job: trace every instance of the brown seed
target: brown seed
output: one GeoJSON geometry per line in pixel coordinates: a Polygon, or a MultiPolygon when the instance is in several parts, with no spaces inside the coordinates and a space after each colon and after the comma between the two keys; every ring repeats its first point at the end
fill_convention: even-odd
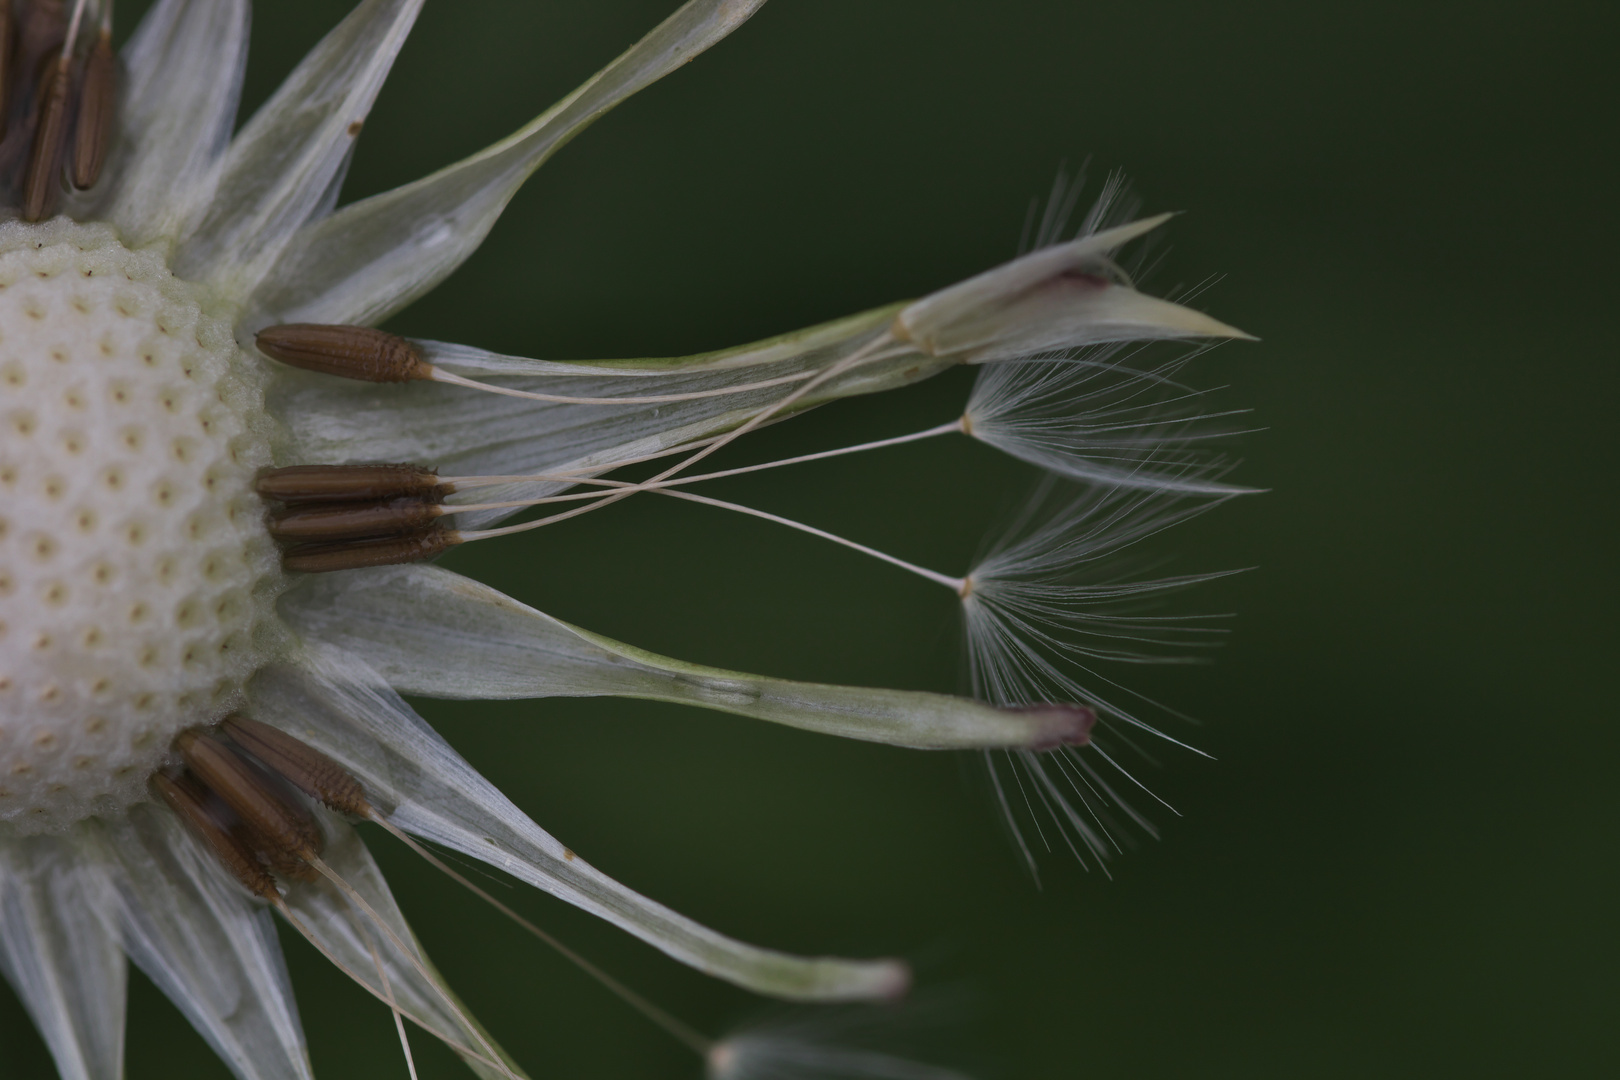
{"type": "Polygon", "coordinates": [[[436,501],[406,498],[370,503],[342,504],[322,507],[296,509],[273,517],[268,526],[272,536],[280,540],[315,542],[391,537],[418,532],[432,526],[441,515],[436,501]]]}
{"type": "Polygon", "coordinates": [[[3,139],[6,130],[11,99],[10,88],[14,73],[13,52],[13,45],[15,34],[15,23],[11,0],[0,0],[0,139],[3,139]]]}
{"type": "Polygon", "coordinates": [[[213,852],[223,866],[249,891],[267,900],[277,901],[281,898],[276,883],[264,865],[252,851],[209,806],[209,791],[194,777],[184,774],[176,780],[160,773],[153,775],[152,784],[162,798],[181,819],[213,852]]]}
{"type": "Polygon", "coordinates": [[[260,495],[290,504],[346,502],[359,502],[409,496],[430,497],[439,494],[439,482],[434,471],[410,464],[376,464],[372,465],[305,465],[266,470],[257,479],[255,488],[260,495]]]}
{"type": "Polygon", "coordinates": [[[224,742],[210,735],[190,731],[181,733],[175,744],[191,771],[231,809],[262,843],[254,845],[271,854],[275,863],[299,862],[320,854],[323,839],[315,819],[279,781],[238,754],[224,742]]]}
{"type": "Polygon", "coordinates": [[[38,221],[47,216],[54,207],[60,186],[59,177],[62,155],[69,129],[69,108],[71,93],[71,59],[59,51],[46,61],[41,78],[37,125],[24,179],[23,217],[29,221],[38,221]]]}
{"type": "Polygon", "coordinates": [[[320,879],[320,873],[300,854],[282,847],[246,822],[239,819],[233,832],[245,846],[252,850],[271,871],[286,878],[304,882],[314,882],[320,879]]]}
{"type": "Polygon", "coordinates": [[[265,765],[308,795],[335,811],[357,817],[368,817],[372,810],[359,781],[335,761],[278,728],[242,716],[230,716],[222,723],[223,729],[235,742],[265,765]]]}
{"type": "Polygon", "coordinates": [[[290,571],[316,573],[423,561],[434,557],[460,541],[451,534],[442,530],[435,530],[414,537],[365,540],[345,543],[300,545],[287,551],[283,558],[283,567],[290,571]]]}
{"type": "Polygon", "coordinates": [[[32,0],[26,3],[12,5],[24,42],[49,40],[49,47],[55,47],[61,44],[68,22],[70,0],[32,0]]]}
{"type": "Polygon", "coordinates": [[[79,109],[75,127],[72,172],[73,185],[82,190],[94,187],[104,164],[115,106],[116,66],[109,27],[103,27],[86,61],[81,84],[79,109]]]}
{"type": "Polygon", "coordinates": [[[336,325],[286,324],[263,328],[256,335],[256,343],[261,352],[272,358],[296,367],[358,380],[385,383],[431,379],[432,367],[422,359],[416,347],[405,338],[372,328],[336,325]]]}

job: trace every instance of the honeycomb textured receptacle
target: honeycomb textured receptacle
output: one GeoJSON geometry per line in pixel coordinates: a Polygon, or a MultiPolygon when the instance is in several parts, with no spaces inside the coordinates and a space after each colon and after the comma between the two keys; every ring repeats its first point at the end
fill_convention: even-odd
{"type": "Polygon", "coordinates": [[[173,277],[159,253],[124,249],[111,228],[58,222],[0,224],[0,823],[20,832],[50,831],[146,797],[146,779],[167,757],[172,736],[184,728],[217,719],[237,701],[244,682],[263,661],[274,620],[272,602],[280,574],[251,479],[270,458],[270,423],[262,411],[260,364],[237,348],[228,320],[208,311],[199,289],[173,277]]]}

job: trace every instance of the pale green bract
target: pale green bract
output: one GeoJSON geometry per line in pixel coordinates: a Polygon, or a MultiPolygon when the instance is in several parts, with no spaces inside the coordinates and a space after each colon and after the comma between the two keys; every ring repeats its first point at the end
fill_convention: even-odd
{"type": "Polygon", "coordinates": [[[464,577],[432,566],[402,566],[371,572],[344,572],[312,578],[283,598],[283,613],[304,636],[337,645],[371,665],[387,684],[402,692],[457,699],[622,696],[691,704],[831,735],[923,749],[1055,746],[1072,733],[1072,718],[1061,710],[1011,712],[970,699],[930,693],[869,689],[789,681],[696,665],[653,654],[557,620],[464,577]]]}

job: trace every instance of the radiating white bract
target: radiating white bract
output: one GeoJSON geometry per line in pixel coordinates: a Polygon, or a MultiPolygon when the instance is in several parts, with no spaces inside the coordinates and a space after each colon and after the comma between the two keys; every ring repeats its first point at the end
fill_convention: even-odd
{"type": "Polygon", "coordinates": [[[1003,265],[913,302],[895,317],[895,334],[934,356],[955,355],[970,363],[988,363],[1105,342],[1249,337],[1245,333],[1197,311],[1147,295],[1113,278],[1117,250],[1167,222],[1172,215],[1162,214],[1040,248],[1003,265]]]}

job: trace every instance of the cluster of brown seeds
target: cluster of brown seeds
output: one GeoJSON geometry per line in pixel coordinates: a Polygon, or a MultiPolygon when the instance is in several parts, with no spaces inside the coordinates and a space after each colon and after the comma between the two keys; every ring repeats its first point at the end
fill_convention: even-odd
{"type": "Polygon", "coordinates": [[[0,178],[25,220],[38,222],[52,213],[60,195],[64,178],[80,191],[94,186],[105,164],[116,100],[117,66],[111,40],[111,0],[99,4],[99,27],[83,26],[86,4],[75,4],[71,18],[65,0],[0,0],[0,178]]]}
{"type": "MultiPolygon", "coordinates": [[[[269,470],[256,483],[258,494],[281,505],[269,518],[270,534],[284,545],[283,567],[291,571],[320,572],[419,561],[434,557],[455,542],[453,533],[442,528],[444,495],[449,492],[432,470],[412,464],[306,465],[269,470]]],[[[306,324],[287,324],[264,328],[255,335],[258,349],[274,360],[315,372],[371,382],[393,383],[430,378],[432,369],[408,339],[373,328],[306,324]]]]}
{"type": "MultiPolygon", "coordinates": [[[[375,821],[404,839],[370,804],[360,783],[335,761],[275,727],[234,715],[214,729],[185,731],[174,743],[185,765],[177,774],[155,773],[151,782],[155,791],[243,887],[278,910],[288,922],[362,987],[389,1005],[409,1058],[404,1018],[436,1032],[460,1055],[483,1064],[511,1080],[520,1080],[452,997],[437,989],[441,1002],[480,1044],[476,1048],[449,1038],[399,1006],[370,934],[380,987],[372,985],[327,948],[286,902],[278,879],[309,882],[325,877],[383,934],[422,978],[432,985],[433,977],[411,949],[348,882],[322,860],[323,836],[319,823],[297,792],[343,815],[375,821]]],[[[440,860],[408,841],[436,864],[440,860]]]]}
{"type": "Polygon", "coordinates": [[[266,470],[255,483],[258,494],[281,505],[268,518],[269,533],[284,545],[283,566],[291,571],[320,572],[430,559],[454,543],[453,534],[441,527],[444,490],[434,471],[410,464],[308,465],[266,470]]]}
{"type": "Polygon", "coordinates": [[[333,810],[354,817],[369,818],[373,811],[358,781],[334,761],[281,730],[244,717],[231,716],[214,730],[184,732],[175,742],[186,767],[173,776],[158,772],[152,779],[154,789],[243,886],[263,899],[276,900],[281,896],[275,875],[302,881],[314,880],[323,845],[320,826],[292,789],[296,789],[333,810]]]}

